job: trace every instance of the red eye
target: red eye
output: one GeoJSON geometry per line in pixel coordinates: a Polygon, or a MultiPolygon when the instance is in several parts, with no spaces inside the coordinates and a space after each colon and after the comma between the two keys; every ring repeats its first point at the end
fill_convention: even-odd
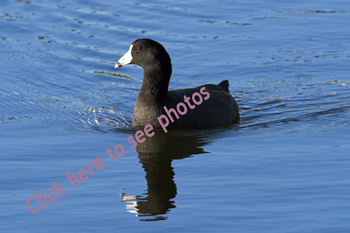
{"type": "Polygon", "coordinates": [[[139,52],[141,49],[139,46],[136,50],[139,52]]]}

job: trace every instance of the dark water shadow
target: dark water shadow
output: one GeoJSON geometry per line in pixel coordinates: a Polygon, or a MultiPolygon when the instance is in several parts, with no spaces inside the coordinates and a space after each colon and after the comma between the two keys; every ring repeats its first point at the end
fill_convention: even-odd
{"type": "Polygon", "coordinates": [[[122,201],[128,203],[126,206],[129,212],[134,213],[139,219],[139,221],[155,221],[168,219],[166,215],[171,209],[176,208],[175,199],[177,192],[177,188],[174,179],[175,173],[172,164],[172,160],[182,159],[201,154],[210,153],[203,150],[203,147],[212,141],[212,137],[219,136],[222,129],[216,130],[172,130],[165,134],[163,131],[157,131],[153,137],[149,138],[142,144],[138,143],[136,150],[138,154],[139,161],[146,173],[147,188],[146,192],[140,195],[129,195],[122,193],[122,201]]]}

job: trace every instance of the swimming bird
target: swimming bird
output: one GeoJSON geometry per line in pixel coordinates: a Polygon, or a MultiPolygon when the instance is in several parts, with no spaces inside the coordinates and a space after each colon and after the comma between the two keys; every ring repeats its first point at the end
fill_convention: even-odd
{"type": "Polygon", "coordinates": [[[114,68],[118,68],[128,64],[135,64],[143,68],[143,82],[135,105],[132,123],[133,127],[140,127],[149,124],[156,128],[161,127],[166,119],[159,120],[159,116],[163,115],[169,120],[169,127],[182,128],[206,128],[227,126],[239,120],[239,109],[237,103],[229,91],[229,83],[227,79],[217,85],[213,84],[207,84],[193,88],[174,90],[169,90],[169,83],[172,72],[172,66],[170,56],[161,44],[151,39],[138,39],[133,42],[125,55],[120,58],[114,68]]]}

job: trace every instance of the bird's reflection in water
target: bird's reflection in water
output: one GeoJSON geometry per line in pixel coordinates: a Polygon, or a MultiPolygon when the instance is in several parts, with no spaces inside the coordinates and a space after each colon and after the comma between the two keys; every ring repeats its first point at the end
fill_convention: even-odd
{"type": "Polygon", "coordinates": [[[146,193],[142,195],[127,195],[122,192],[122,201],[129,203],[126,205],[129,212],[134,213],[138,216],[140,221],[150,221],[165,220],[167,219],[166,215],[172,208],[176,208],[175,202],[173,200],[177,194],[177,189],[174,180],[174,170],[171,163],[175,159],[183,159],[192,155],[206,153],[202,148],[206,143],[204,141],[205,136],[199,136],[203,133],[200,131],[178,131],[167,132],[166,134],[162,131],[157,131],[153,137],[149,138],[142,144],[138,143],[136,150],[139,155],[139,159],[146,174],[147,184],[148,188],[146,193]]]}

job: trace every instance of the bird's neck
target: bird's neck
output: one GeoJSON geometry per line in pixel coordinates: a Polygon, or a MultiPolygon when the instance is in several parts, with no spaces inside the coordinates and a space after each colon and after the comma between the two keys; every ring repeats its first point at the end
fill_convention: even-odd
{"type": "Polygon", "coordinates": [[[151,67],[147,67],[144,71],[143,76],[143,81],[139,96],[142,96],[146,98],[161,99],[167,98],[168,92],[169,83],[172,71],[171,67],[166,69],[167,68],[160,66],[162,65],[156,65],[151,67]]]}

